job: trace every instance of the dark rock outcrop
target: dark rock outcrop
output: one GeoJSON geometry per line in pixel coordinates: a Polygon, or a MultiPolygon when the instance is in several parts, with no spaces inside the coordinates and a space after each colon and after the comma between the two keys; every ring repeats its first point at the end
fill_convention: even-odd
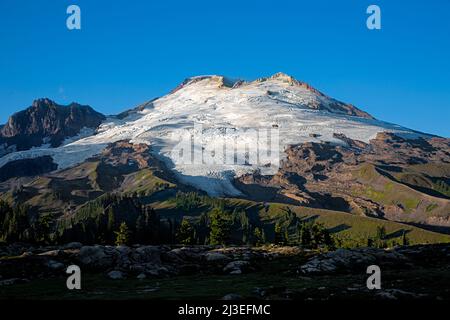
{"type": "Polygon", "coordinates": [[[0,130],[0,142],[3,154],[10,152],[14,149],[18,151],[25,150],[48,143],[53,147],[59,146],[66,138],[76,136],[82,128],[96,129],[106,117],[88,106],[72,103],[67,106],[59,105],[50,99],[44,98],[35,100],[31,106],[25,110],[16,113],[10,117],[8,121],[0,130]]]}

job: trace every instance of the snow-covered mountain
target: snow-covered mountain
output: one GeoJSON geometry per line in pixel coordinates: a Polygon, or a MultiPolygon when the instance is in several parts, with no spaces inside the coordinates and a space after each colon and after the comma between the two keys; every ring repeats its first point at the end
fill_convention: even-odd
{"type": "Polygon", "coordinates": [[[259,79],[251,82],[233,81],[221,76],[201,76],[188,79],[166,96],[150,101],[120,115],[105,119],[95,132],[89,135],[86,130],[80,130],[79,135],[66,140],[61,146],[55,148],[45,145],[27,150],[9,153],[0,158],[0,168],[12,161],[46,156],[50,156],[60,169],[68,168],[100,153],[108,144],[123,140],[150,145],[154,153],[164,160],[167,166],[173,170],[181,181],[206,191],[212,195],[238,195],[239,191],[230,182],[232,178],[257,170],[274,174],[277,169],[278,154],[283,159],[286,146],[306,142],[329,142],[335,144],[346,143],[341,139],[337,139],[336,134],[344,135],[350,139],[368,142],[380,132],[393,132],[400,136],[414,137],[422,134],[399,126],[377,120],[354,106],[340,102],[325,95],[310,86],[281,73],[271,77],[259,79]],[[201,160],[188,161],[185,151],[179,152],[179,142],[194,139],[194,154],[203,156],[201,160]],[[248,161],[248,159],[259,159],[261,150],[270,154],[269,163],[261,161],[248,161]],[[254,138],[270,134],[270,143],[265,145],[258,143],[254,138]],[[222,152],[234,149],[233,162],[222,152]]]}

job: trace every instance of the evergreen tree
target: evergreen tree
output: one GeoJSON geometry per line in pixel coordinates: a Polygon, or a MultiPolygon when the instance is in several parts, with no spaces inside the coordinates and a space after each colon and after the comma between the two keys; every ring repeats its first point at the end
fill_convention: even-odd
{"type": "Polygon", "coordinates": [[[185,218],[184,218],[178,231],[176,237],[178,242],[185,245],[191,245],[195,244],[195,230],[189,221],[185,218]]]}
{"type": "Polygon", "coordinates": [[[3,225],[7,216],[11,210],[11,208],[7,202],[3,200],[0,200],[0,235],[3,231],[3,225]]]}
{"type": "Polygon", "coordinates": [[[262,239],[261,240],[262,244],[265,244],[267,241],[265,231],[263,227],[261,231],[261,235],[262,239]]]}
{"type": "Polygon", "coordinates": [[[113,231],[115,228],[115,217],[114,212],[112,207],[109,207],[108,210],[108,219],[107,228],[109,231],[113,231]]]}
{"type": "Polygon", "coordinates": [[[28,215],[28,207],[23,205],[17,205],[11,208],[6,214],[3,225],[3,236],[4,240],[8,242],[27,241],[34,241],[31,238],[26,236],[30,232],[25,232],[30,229],[30,223],[28,215]]]}
{"type": "Polygon", "coordinates": [[[112,206],[111,205],[108,209],[107,220],[107,228],[108,240],[109,240],[111,244],[114,238],[114,230],[116,230],[115,218],[114,211],[112,206]]]}
{"type": "Polygon", "coordinates": [[[402,240],[402,245],[404,246],[408,246],[409,244],[409,240],[407,236],[405,231],[403,231],[402,240]]]}
{"type": "Polygon", "coordinates": [[[334,242],[329,232],[322,223],[314,223],[311,228],[313,243],[315,247],[324,246],[329,248],[334,246],[334,242]]]}
{"type": "Polygon", "coordinates": [[[302,223],[301,226],[301,233],[300,231],[301,237],[300,242],[302,246],[309,247],[312,245],[311,223],[302,223]]]}
{"type": "Polygon", "coordinates": [[[200,244],[208,244],[207,238],[209,233],[209,229],[208,225],[209,221],[208,217],[206,213],[202,213],[200,216],[197,226],[196,231],[197,229],[197,242],[200,244]]]}
{"type": "Polygon", "coordinates": [[[38,219],[34,226],[35,234],[35,240],[38,242],[48,243],[50,239],[49,237],[50,235],[50,228],[51,216],[49,215],[43,215],[38,219]]]}
{"type": "Polygon", "coordinates": [[[283,243],[283,237],[281,224],[278,221],[275,225],[274,230],[274,243],[278,245],[283,243]]]}
{"type": "Polygon", "coordinates": [[[376,238],[380,240],[384,240],[386,237],[386,230],[384,226],[377,226],[376,237],[376,238]]]}
{"type": "Polygon", "coordinates": [[[212,245],[223,245],[227,242],[229,235],[229,225],[228,221],[224,218],[225,212],[215,207],[209,214],[210,220],[210,226],[209,243],[212,245]]]}
{"type": "Polygon", "coordinates": [[[258,246],[259,246],[265,243],[264,238],[263,231],[259,228],[257,226],[254,230],[255,245],[258,246]]]}
{"type": "MultiPolygon", "coordinates": [[[[160,218],[156,212],[152,207],[147,206],[144,210],[144,214],[145,218],[144,217],[145,233],[145,241],[149,242],[150,243],[159,243],[160,241],[160,218]]],[[[171,229],[173,227],[169,218],[169,225],[171,229]]]]}
{"type": "Polygon", "coordinates": [[[384,226],[377,226],[376,234],[374,239],[374,243],[377,248],[384,248],[387,246],[386,241],[384,241],[386,237],[386,230],[384,226]]]}
{"type": "Polygon", "coordinates": [[[124,222],[122,222],[119,228],[119,232],[115,232],[116,236],[116,240],[115,244],[118,246],[123,245],[128,245],[130,242],[130,232],[126,223],[124,222]]]}
{"type": "Polygon", "coordinates": [[[283,245],[289,245],[289,233],[287,227],[284,231],[283,236],[283,245]]]}
{"type": "Polygon", "coordinates": [[[140,214],[136,220],[136,234],[135,238],[137,242],[141,244],[144,243],[145,243],[145,234],[146,230],[145,221],[144,217],[141,215],[140,214]]]}
{"type": "Polygon", "coordinates": [[[173,242],[173,235],[174,231],[172,219],[168,218],[167,220],[168,230],[168,241],[171,245],[173,242]]]}
{"type": "Polygon", "coordinates": [[[247,232],[245,231],[243,231],[242,238],[242,244],[248,244],[249,241],[247,232]]]}

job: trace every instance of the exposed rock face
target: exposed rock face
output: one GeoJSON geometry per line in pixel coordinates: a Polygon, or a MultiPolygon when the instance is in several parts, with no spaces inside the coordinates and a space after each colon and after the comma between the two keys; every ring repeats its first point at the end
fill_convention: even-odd
{"type": "Polygon", "coordinates": [[[26,150],[47,143],[54,147],[59,146],[66,138],[76,136],[84,128],[96,129],[106,117],[90,108],[91,107],[73,103],[67,106],[62,106],[46,98],[35,100],[31,106],[25,110],[17,113],[11,116],[6,124],[0,129],[0,144],[3,144],[3,153],[7,153],[9,146],[15,146],[16,151],[26,150]]]}
{"type": "Polygon", "coordinates": [[[386,251],[378,249],[367,248],[365,249],[359,249],[351,250],[341,249],[319,256],[313,258],[301,267],[300,271],[305,274],[315,274],[340,272],[363,271],[367,266],[375,264],[375,265],[393,267],[404,267],[409,261],[405,256],[400,253],[393,251],[386,251]]]}
{"type": "Polygon", "coordinates": [[[287,156],[282,162],[278,173],[272,176],[263,176],[258,172],[240,177],[235,185],[250,197],[261,202],[259,195],[264,194],[265,201],[280,201],[312,207],[346,212],[363,215],[387,218],[393,220],[412,222],[433,226],[450,227],[450,139],[432,137],[428,138],[404,137],[385,132],[377,135],[369,144],[349,138],[342,134],[335,134],[335,138],[342,141],[341,145],[337,144],[309,142],[291,146],[286,149],[287,156]]]}

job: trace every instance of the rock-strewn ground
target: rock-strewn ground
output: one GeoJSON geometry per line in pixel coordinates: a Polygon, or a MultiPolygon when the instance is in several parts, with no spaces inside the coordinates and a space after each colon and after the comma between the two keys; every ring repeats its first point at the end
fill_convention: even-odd
{"type": "MultiPolygon", "coordinates": [[[[263,247],[259,248],[241,247],[220,248],[208,246],[182,247],[168,246],[83,246],[79,242],[60,247],[45,247],[35,248],[16,245],[0,248],[0,292],[8,297],[8,292],[15,291],[14,297],[18,297],[17,292],[22,287],[29,292],[29,286],[36,282],[50,281],[67,277],[65,271],[68,266],[74,264],[80,266],[83,274],[103,279],[114,285],[120,283],[121,287],[129,285],[134,288],[136,281],[148,281],[160,285],[143,292],[155,294],[161,290],[161,283],[179,284],[185,290],[189,290],[189,285],[199,295],[197,286],[203,286],[200,290],[206,290],[205,295],[210,298],[221,298],[215,295],[229,286],[239,292],[222,292],[229,295],[242,296],[242,292],[248,292],[242,298],[279,299],[325,299],[357,297],[383,299],[450,299],[450,293],[446,284],[450,282],[450,276],[445,276],[450,269],[450,245],[428,245],[383,249],[365,248],[348,250],[344,249],[328,252],[306,251],[296,247],[263,247]],[[367,267],[374,264],[380,266],[382,273],[383,291],[370,292],[366,287],[367,267]],[[223,287],[215,287],[214,281],[218,281],[223,287]]],[[[168,295],[177,293],[169,291],[168,295]]]]}
{"type": "Polygon", "coordinates": [[[209,246],[195,246],[191,247],[171,246],[106,246],[100,245],[84,246],[80,243],[73,243],[60,247],[41,247],[37,248],[14,245],[0,249],[0,275],[3,279],[8,278],[40,278],[60,275],[69,265],[76,264],[83,270],[94,273],[115,274],[119,272],[125,277],[160,277],[200,273],[223,274],[239,274],[258,270],[258,262],[265,260],[272,260],[282,256],[300,255],[303,251],[298,248],[269,247],[263,248],[237,247],[224,248],[209,246]]]}

